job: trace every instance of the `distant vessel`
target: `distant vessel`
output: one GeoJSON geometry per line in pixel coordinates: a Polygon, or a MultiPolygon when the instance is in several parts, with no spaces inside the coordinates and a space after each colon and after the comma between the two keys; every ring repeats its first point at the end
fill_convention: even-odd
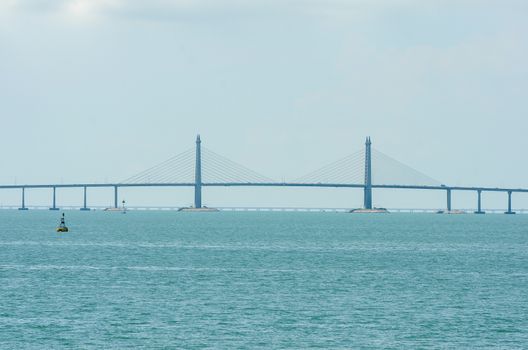
{"type": "Polygon", "coordinates": [[[56,229],[57,232],[67,232],[69,231],[67,225],[66,227],[65,222],[64,213],[62,213],[61,221],[59,225],[56,229]]]}
{"type": "Polygon", "coordinates": [[[122,203],[122,207],[120,208],[116,207],[116,208],[109,207],[104,209],[104,211],[120,212],[124,214],[126,214],[127,211],[125,206],[125,202],[123,199],[122,203]]]}

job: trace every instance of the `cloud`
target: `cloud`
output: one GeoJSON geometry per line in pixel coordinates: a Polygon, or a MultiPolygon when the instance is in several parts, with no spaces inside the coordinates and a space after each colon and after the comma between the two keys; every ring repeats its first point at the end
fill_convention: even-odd
{"type": "Polygon", "coordinates": [[[27,12],[59,15],[68,17],[92,17],[115,16],[149,20],[156,19],[164,20],[179,19],[185,16],[201,16],[208,17],[216,15],[272,14],[277,15],[284,13],[292,13],[322,16],[344,16],[352,12],[372,10],[406,4],[416,3],[416,0],[385,0],[379,1],[357,0],[295,0],[291,1],[271,0],[255,0],[249,1],[233,0],[100,0],[1,0],[0,5],[0,12],[27,12]]]}
{"type": "Polygon", "coordinates": [[[62,5],[62,10],[69,14],[76,16],[87,16],[96,15],[108,11],[108,10],[122,5],[119,0],[73,0],[71,1],[65,1],[62,5]]]}
{"type": "Polygon", "coordinates": [[[23,14],[51,15],[55,15],[67,18],[89,18],[102,16],[110,10],[122,5],[122,0],[32,0],[8,0],[7,2],[0,4],[0,10],[4,15],[8,14],[16,18],[16,15],[23,14]]]}

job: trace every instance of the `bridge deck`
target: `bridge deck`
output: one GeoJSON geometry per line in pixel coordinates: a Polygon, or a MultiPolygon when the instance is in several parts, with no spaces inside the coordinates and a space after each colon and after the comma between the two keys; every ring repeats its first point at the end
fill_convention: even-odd
{"type": "MultiPolygon", "coordinates": [[[[0,189],[45,188],[86,188],[117,187],[121,188],[128,187],[194,187],[195,183],[133,183],[129,184],[125,183],[73,183],[71,184],[27,184],[5,185],[0,185],[0,189]]],[[[267,183],[239,183],[233,182],[231,183],[202,183],[201,185],[205,187],[303,187],[341,188],[364,188],[365,184],[341,183],[291,183],[287,182],[267,183]]],[[[388,184],[380,185],[372,184],[372,188],[397,189],[434,190],[471,191],[494,192],[528,192],[528,189],[522,188],[477,187],[471,186],[433,186],[411,185],[392,185],[388,184]]]]}

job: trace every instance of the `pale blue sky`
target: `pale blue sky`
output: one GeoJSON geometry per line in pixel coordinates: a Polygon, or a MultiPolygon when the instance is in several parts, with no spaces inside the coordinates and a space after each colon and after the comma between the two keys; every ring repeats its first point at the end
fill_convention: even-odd
{"type": "MultiPolygon", "coordinates": [[[[17,183],[118,181],[193,146],[195,134],[200,133],[207,147],[274,179],[295,178],[362,148],[365,136],[370,135],[376,148],[447,184],[528,187],[528,166],[523,157],[527,148],[528,54],[528,5],[527,1],[307,0],[288,1],[50,0],[4,0],[0,4],[0,147],[3,151],[0,183],[17,183]]],[[[205,202],[214,205],[272,205],[353,206],[361,203],[360,193],[339,191],[221,189],[204,192],[205,202]]],[[[378,193],[374,204],[385,206],[442,206],[443,195],[407,195],[403,198],[396,193],[378,193]]],[[[126,193],[131,202],[189,204],[193,198],[185,191],[165,193],[126,193]]],[[[18,193],[0,194],[0,203],[16,202],[18,193]]],[[[474,204],[473,195],[459,197],[460,207],[474,204]]],[[[504,205],[503,196],[490,196],[489,206],[504,205]]],[[[48,193],[33,193],[34,203],[48,201],[48,193]]],[[[104,191],[92,197],[105,204],[112,199],[104,191]]],[[[63,196],[72,202],[79,198],[77,192],[63,196]]]]}

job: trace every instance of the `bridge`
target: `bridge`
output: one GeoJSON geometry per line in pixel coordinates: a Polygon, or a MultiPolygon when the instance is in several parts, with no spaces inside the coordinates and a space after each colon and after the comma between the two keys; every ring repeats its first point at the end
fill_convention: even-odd
{"type": "Polygon", "coordinates": [[[458,186],[448,186],[374,149],[370,137],[367,137],[364,149],[345,157],[292,181],[275,181],[212,151],[202,146],[199,134],[194,147],[135,175],[116,183],[92,183],[0,185],[0,189],[21,189],[21,205],[18,210],[28,210],[25,198],[26,190],[47,188],[52,190],[52,204],[49,210],[59,210],[56,199],[57,189],[64,188],[83,188],[83,204],[80,210],[90,210],[87,204],[87,192],[89,188],[113,188],[114,200],[114,208],[118,208],[119,189],[129,187],[194,187],[194,208],[202,208],[202,191],[204,187],[242,187],[289,187],[358,188],[363,189],[363,208],[369,210],[373,209],[373,189],[399,189],[437,191],[443,191],[446,195],[445,211],[452,212],[452,192],[457,191],[468,191],[475,192],[477,196],[476,214],[484,214],[482,207],[482,192],[501,192],[507,194],[507,209],[504,214],[516,214],[512,209],[512,193],[528,193],[526,188],[505,188],[458,186]]]}

